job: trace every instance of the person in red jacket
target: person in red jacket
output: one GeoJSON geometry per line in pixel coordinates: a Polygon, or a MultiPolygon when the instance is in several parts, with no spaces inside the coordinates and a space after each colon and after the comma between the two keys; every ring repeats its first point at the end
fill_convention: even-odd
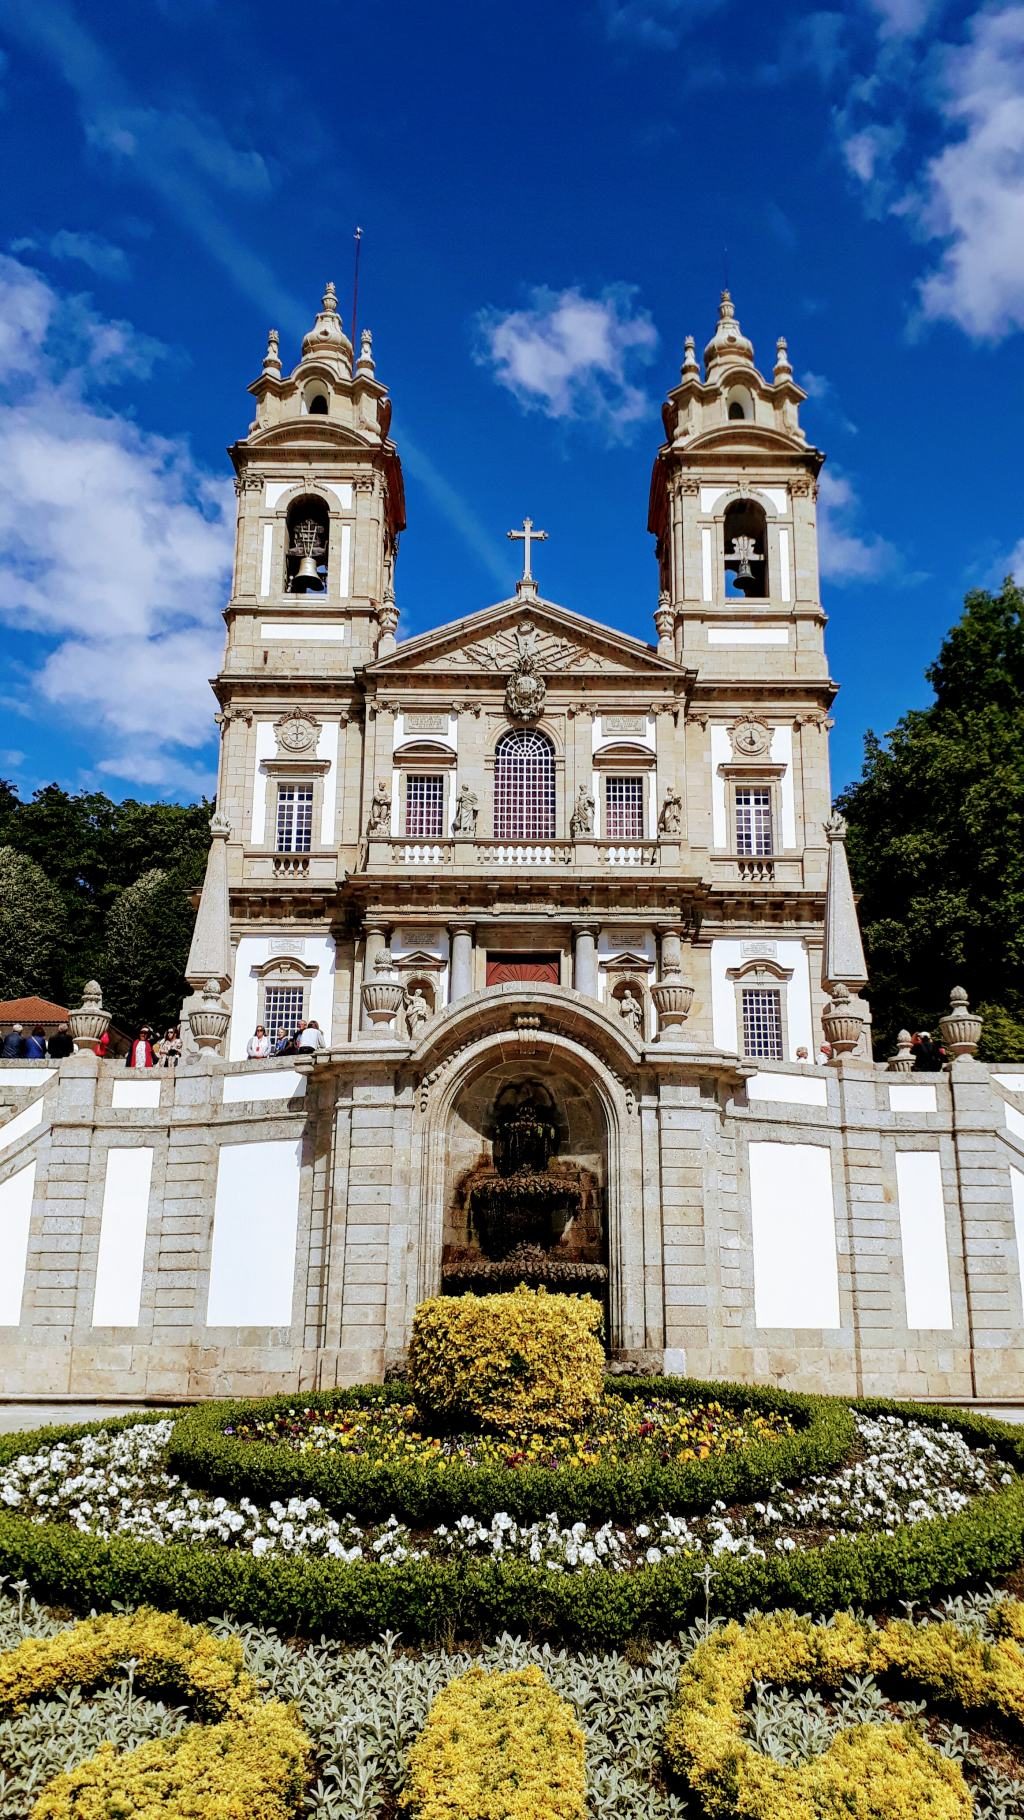
{"type": "Polygon", "coordinates": [[[131,1042],[125,1064],[130,1068],[153,1068],[155,1061],[152,1040],[152,1028],[145,1025],[140,1028],[138,1036],[131,1042]]]}

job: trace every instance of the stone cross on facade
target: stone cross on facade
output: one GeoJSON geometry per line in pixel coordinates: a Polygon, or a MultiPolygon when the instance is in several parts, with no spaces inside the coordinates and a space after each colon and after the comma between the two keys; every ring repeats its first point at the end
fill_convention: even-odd
{"type": "Polygon", "coordinates": [[[546,541],[548,537],[547,531],[534,529],[532,518],[524,517],[522,530],[513,529],[507,532],[508,540],[524,542],[524,564],[522,582],[533,582],[531,569],[531,544],[535,541],[546,541]]]}

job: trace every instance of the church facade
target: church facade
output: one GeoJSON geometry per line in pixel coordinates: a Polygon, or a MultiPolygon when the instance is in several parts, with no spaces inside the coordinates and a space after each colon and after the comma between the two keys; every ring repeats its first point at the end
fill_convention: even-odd
{"type": "Polygon", "coordinates": [[[141,1079],[89,1053],[104,1014],[94,993],[75,1017],[80,1053],[54,1066],[0,1064],[0,1370],[13,1393],[182,1396],[309,1387],[374,1379],[403,1357],[415,1304],[427,1295],[532,1282],[600,1297],[611,1356],[625,1364],[842,1391],[996,1397],[1016,1384],[1024,1361],[1024,1071],[988,1069],[972,1059],[971,1021],[951,1072],[926,1082],[871,1058],[863,952],[828,767],[830,680],[817,564],[816,491],[823,455],[807,443],[784,341],[766,378],[725,294],[701,364],[688,337],[679,379],[666,396],[650,491],[653,639],[631,637],[543,594],[544,528],[515,527],[513,592],[460,620],[400,641],[396,561],[406,519],[400,457],[368,332],[354,352],[330,288],[290,373],[271,333],[248,434],[232,447],[239,515],[224,661],[215,683],[221,739],[217,808],[189,963],[191,1051],[174,1075],[141,1079]],[[246,1059],[254,1030],[292,1031],[315,1023],[323,1045],[278,1059],[246,1059]],[[835,1045],[830,1065],[814,1065],[824,1033],[835,1045]]]}

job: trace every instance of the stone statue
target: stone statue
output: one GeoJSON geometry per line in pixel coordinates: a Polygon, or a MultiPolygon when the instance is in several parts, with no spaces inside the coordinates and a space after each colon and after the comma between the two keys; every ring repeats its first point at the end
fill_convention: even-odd
{"type": "Polygon", "coordinates": [[[642,1004],[631,987],[627,986],[621,994],[619,1002],[619,1010],[622,1020],[629,1024],[634,1034],[639,1038],[643,1037],[644,1016],[642,1004]]]}
{"type": "Polygon", "coordinates": [[[378,780],[375,793],[371,801],[367,832],[368,837],[380,837],[389,836],[391,831],[391,803],[390,794],[385,780],[378,780]]]}
{"type": "Polygon", "coordinates": [[[673,787],[669,786],[660,812],[658,825],[660,833],[667,835],[679,835],[682,827],[682,801],[680,793],[673,787]]]}
{"type": "Polygon", "coordinates": [[[592,836],[594,831],[595,799],[581,783],[578,792],[575,806],[570,822],[570,835],[572,839],[592,836]]]}
{"type": "Polygon", "coordinates": [[[493,1142],[494,1161],[498,1172],[504,1176],[541,1173],[546,1171],[555,1146],[557,1132],[544,1101],[527,1086],[523,1086],[515,1097],[514,1103],[503,1106],[499,1112],[493,1142]]]}
{"type": "Polygon", "coordinates": [[[430,1008],[424,993],[419,987],[415,987],[411,992],[407,993],[406,1004],[406,1015],[409,1035],[412,1040],[416,1040],[421,1030],[430,1017],[430,1008]]]}
{"type": "Polygon", "coordinates": [[[452,826],[454,835],[475,835],[478,815],[478,798],[466,783],[459,790],[455,808],[455,814],[452,826]]]}

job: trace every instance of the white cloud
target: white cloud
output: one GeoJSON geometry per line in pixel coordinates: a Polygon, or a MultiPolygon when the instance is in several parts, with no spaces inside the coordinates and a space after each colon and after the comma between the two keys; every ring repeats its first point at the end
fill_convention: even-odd
{"type": "Polygon", "coordinates": [[[840,143],[843,157],[850,172],[865,186],[872,186],[888,177],[893,158],[903,143],[905,135],[902,126],[897,122],[889,125],[871,124],[850,134],[840,143]]]}
{"type": "Polygon", "coordinates": [[[1024,5],[1016,4],[976,15],[966,45],[946,47],[943,63],[942,90],[944,121],[958,136],[930,161],[925,170],[919,225],[927,235],[948,241],[940,262],[919,287],[924,317],[951,319],[976,338],[999,339],[1024,325],[1024,5]]]}
{"type": "Polygon", "coordinates": [[[600,0],[607,36],[613,40],[627,40],[652,48],[668,49],[676,47],[689,20],[708,9],[696,0],[600,0]]]}
{"type": "Polygon", "coordinates": [[[170,163],[180,162],[224,189],[252,196],[266,196],[273,187],[273,179],[265,158],[255,149],[240,149],[229,140],[218,122],[198,112],[133,106],[102,108],[86,123],[88,142],[116,158],[149,160],[156,155],[170,163]]]}
{"type": "Polygon", "coordinates": [[[937,0],[869,0],[870,8],[878,17],[880,31],[884,37],[901,39],[916,37],[929,21],[936,8],[937,0]]]}
{"type": "Polygon", "coordinates": [[[1015,546],[1002,573],[1009,573],[1019,586],[1024,586],[1024,537],[1015,546]]]}
{"type": "Polygon", "coordinates": [[[174,785],[193,764],[180,751],[211,739],[213,702],[206,681],[219,665],[224,640],[219,618],[230,567],[233,516],[230,489],[198,467],[184,443],[148,433],[97,396],[102,385],[145,369],[147,337],[135,348],[130,324],[105,322],[76,300],[69,303],[35,273],[8,257],[0,260],[0,616],[20,631],[35,631],[53,642],[30,686],[34,701],[53,704],[90,731],[94,765],[151,784],[174,785]],[[69,313],[74,332],[64,333],[69,313]]]}
{"type": "Polygon", "coordinates": [[[536,409],[557,420],[587,420],[598,424],[612,437],[623,436],[648,410],[647,394],[636,382],[636,371],[653,358],[659,336],[647,311],[635,303],[635,287],[617,284],[590,298],[574,287],[556,293],[544,287],[532,289],[529,307],[506,312],[483,310],[477,319],[480,341],[475,357],[479,364],[491,367],[497,382],[507,388],[525,409],[536,409]]]}
{"type": "Polygon", "coordinates": [[[868,579],[892,569],[897,564],[897,553],[892,545],[881,537],[862,534],[856,527],[859,504],[854,488],[847,477],[834,469],[825,469],[820,476],[817,520],[819,540],[819,558],[822,576],[836,583],[868,579]]]}
{"type": "Polygon", "coordinates": [[[129,276],[130,266],[124,250],[100,235],[91,232],[62,229],[49,236],[18,238],[11,243],[11,251],[17,255],[27,252],[44,252],[57,261],[71,261],[83,264],[98,276],[110,279],[121,279],[129,276]]]}
{"type": "Polygon", "coordinates": [[[825,376],[807,370],[802,373],[800,383],[811,401],[820,405],[824,413],[846,433],[854,435],[858,434],[857,425],[850,420],[843,409],[834,384],[825,376]]]}

